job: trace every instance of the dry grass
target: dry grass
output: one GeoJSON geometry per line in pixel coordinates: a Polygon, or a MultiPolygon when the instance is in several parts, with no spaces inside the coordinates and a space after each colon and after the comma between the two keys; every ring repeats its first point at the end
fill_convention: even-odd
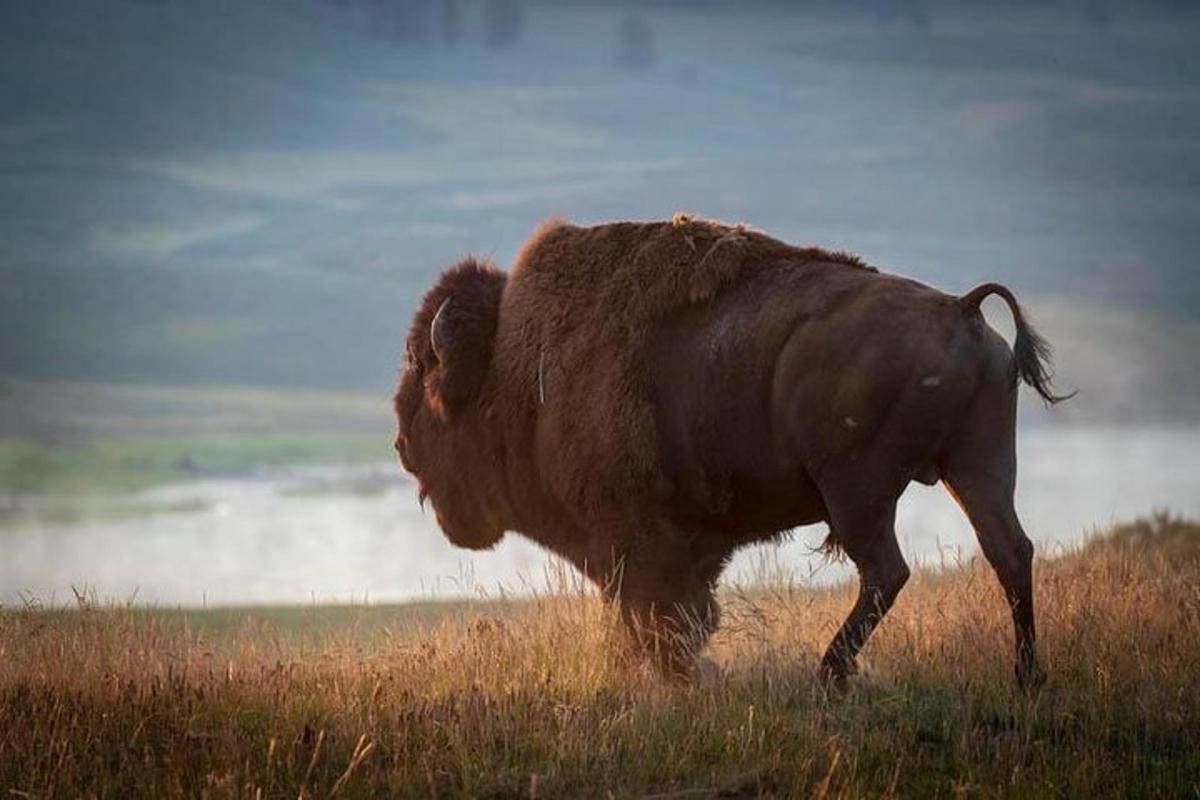
{"type": "Polygon", "coordinates": [[[1086,547],[1039,563],[1037,573],[1043,658],[1051,679],[1035,699],[1011,690],[1009,616],[986,564],[918,573],[866,652],[866,668],[847,697],[827,697],[815,681],[817,655],[851,601],[851,587],[817,590],[788,586],[726,597],[726,623],[710,653],[726,670],[721,681],[696,687],[667,687],[606,655],[615,647],[612,619],[595,598],[584,593],[450,609],[439,623],[395,621],[366,629],[351,622],[313,636],[250,616],[234,631],[198,629],[176,615],[84,607],[81,612],[7,611],[0,615],[0,790],[9,796],[298,797],[401,796],[444,797],[1047,796],[1081,797],[1198,796],[1200,781],[1200,526],[1164,517],[1115,529],[1086,547]]]}

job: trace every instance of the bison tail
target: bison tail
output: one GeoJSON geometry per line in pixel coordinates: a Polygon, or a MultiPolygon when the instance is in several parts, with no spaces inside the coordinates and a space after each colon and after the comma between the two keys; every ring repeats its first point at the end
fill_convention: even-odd
{"type": "Polygon", "coordinates": [[[1049,368],[1053,348],[1034,328],[1027,320],[1020,305],[1009,289],[998,283],[986,283],[975,288],[959,299],[960,306],[964,312],[977,312],[983,299],[994,294],[1003,298],[1009,307],[1014,319],[1016,334],[1013,350],[1018,378],[1036,390],[1048,406],[1073,398],[1077,394],[1077,390],[1064,395],[1055,395],[1051,388],[1052,374],[1049,368]]]}

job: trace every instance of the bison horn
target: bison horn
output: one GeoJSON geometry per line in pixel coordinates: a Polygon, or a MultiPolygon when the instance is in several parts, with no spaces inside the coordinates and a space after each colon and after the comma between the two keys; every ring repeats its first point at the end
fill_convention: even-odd
{"type": "Polygon", "coordinates": [[[450,297],[443,300],[434,316],[430,326],[430,340],[433,351],[439,362],[444,361],[444,354],[448,341],[447,321],[445,317],[445,312],[450,302],[450,297]]]}

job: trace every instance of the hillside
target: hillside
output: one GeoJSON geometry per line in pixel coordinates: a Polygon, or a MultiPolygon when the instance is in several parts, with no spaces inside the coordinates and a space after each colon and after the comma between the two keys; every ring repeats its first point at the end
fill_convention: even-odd
{"type": "MultiPolygon", "coordinates": [[[[393,423],[389,395],[272,387],[225,385],[154,385],[69,381],[0,380],[0,494],[72,493],[138,489],[164,483],[210,477],[248,477],[264,469],[304,463],[347,463],[390,460],[393,423]]],[[[0,506],[0,525],[6,519],[0,506]]]]}
{"type": "Polygon", "coordinates": [[[886,4],[649,4],[643,7],[584,2],[429,2],[217,0],[208,3],[46,0],[7,7],[0,31],[0,84],[6,99],[0,121],[0,239],[0,377],[29,380],[281,386],[383,393],[391,383],[409,314],[439,268],[470,251],[507,263],[538,220],[561,213],[581,223],[621,218],[663,219],[678,210],[753,224],[789,241],[849,249],[878,265],[959,293],[984,280],[1005,281],[1035,308],[1062,308],[1073,329],[1059,333],[1064,378],[1083,389],[1077,416],[1095,420],[1195,421],[1200,391],[1191,356],[1200,286],[1196,279],[1200,59],[1195,44],[1200,17],[1175,3],[912,4],[913,14],[897,14],[886,4]],[[1106,353],[1116,350],[1139,369],[1130,386],[1114,386],[1106,353]]]}

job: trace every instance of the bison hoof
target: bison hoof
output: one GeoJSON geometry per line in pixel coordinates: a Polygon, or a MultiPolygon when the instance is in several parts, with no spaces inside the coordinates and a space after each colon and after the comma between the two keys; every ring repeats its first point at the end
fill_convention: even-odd
{"type": "Polygon", "coordinates": [[[713,660],[699,656],[694,663],[691,670],[691,681],[698,685],[710,685],[719,683],[722,674],[719,666],[713,660]]]}
{"type": "Polygon", "coordinates": [[[849,677],[857,673],[857,665],[852,661],[848,662],[835,657],[826,656],[821,662],[820,673],[823,683],[828,689],[843,693],[849,689],[849,677]]]}
{"type": "Polygon", "coordinates": [[[669,682],[679,685],[710,685],[719,682],[721,675],[721,670],[716,664],[707,658],[698,657],[677,659],[665,664],[658,664],[659,675],[669,682]]]}
{"type": "Polygon", "coordinates": [[[1025,663],[1018,663],[1015,670],[1017,687],[1022,691],[1028,694],[1035,694],[1046,681],[1047,675],[1035,661],[1025,663]]]}

